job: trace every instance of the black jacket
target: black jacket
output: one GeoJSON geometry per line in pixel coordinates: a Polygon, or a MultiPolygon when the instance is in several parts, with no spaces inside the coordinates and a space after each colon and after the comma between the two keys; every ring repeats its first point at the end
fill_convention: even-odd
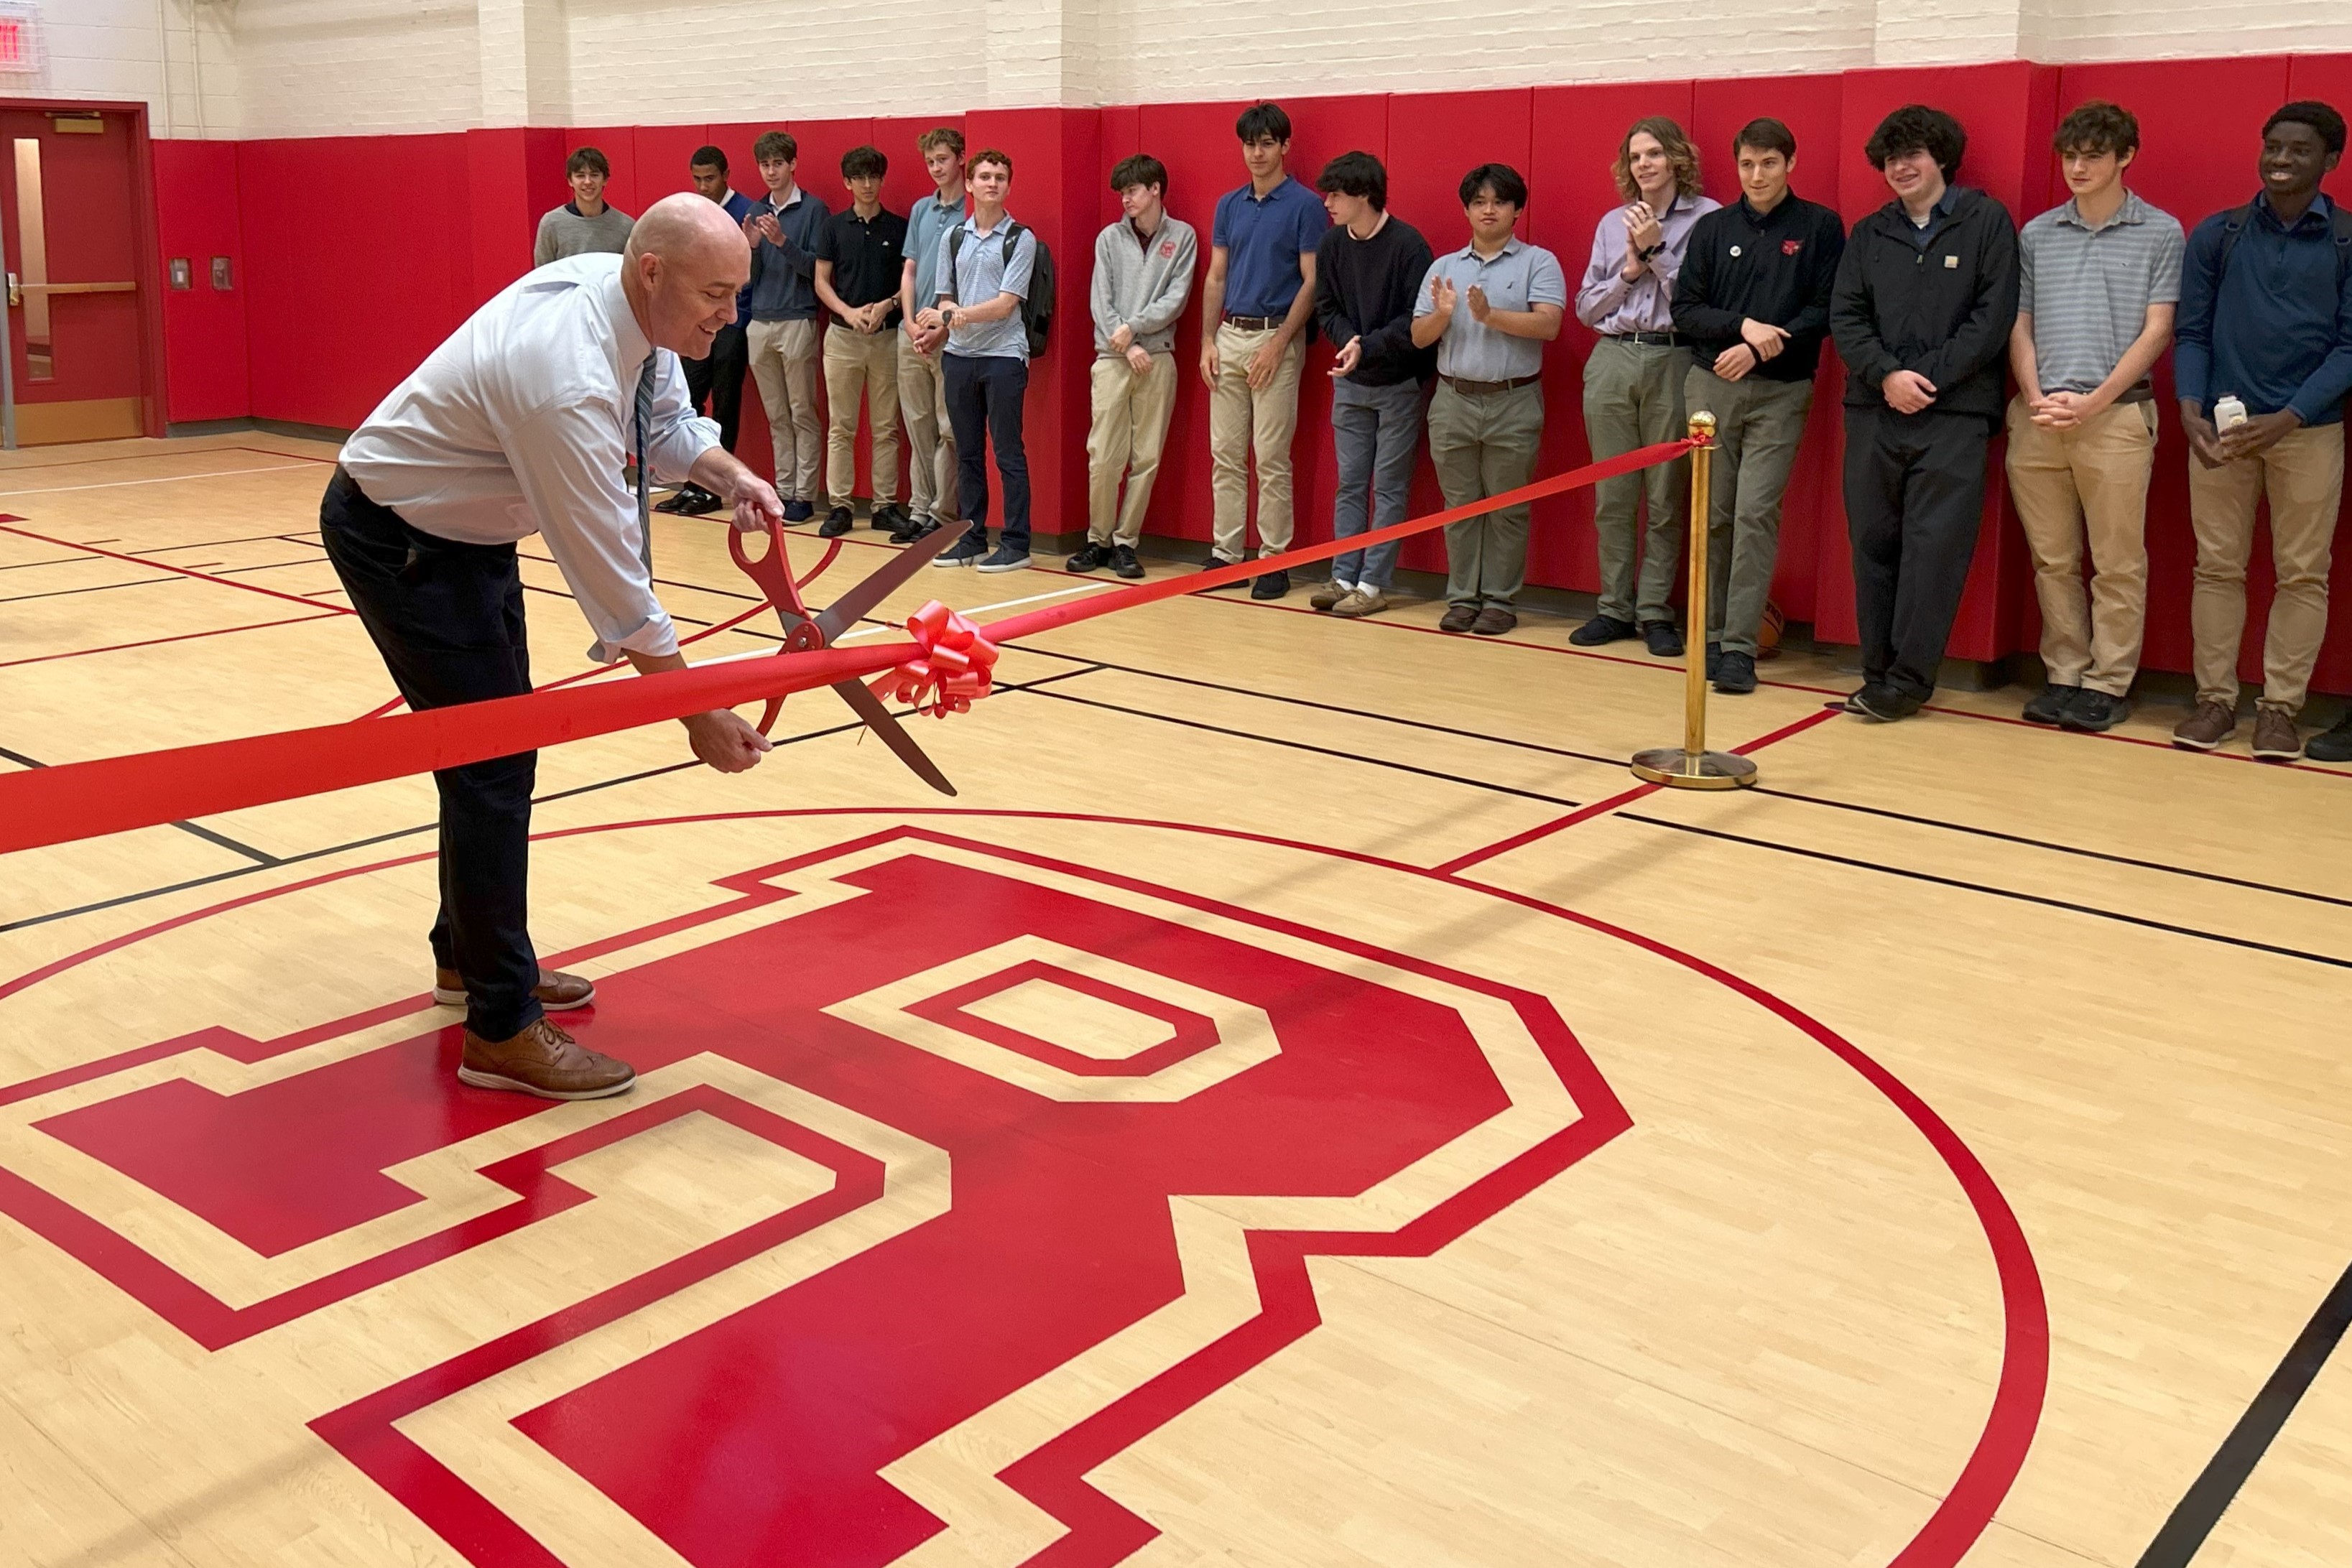
{"type": "Polygon", "coordinates": [[[1759,380],[1810,382],[1818,368],[1821,346],[1828,335],[1831,294],[1845,241],[1844,226],[1834,211],[1790,194],[1768,214],[1757,216],[1745,199],[1705,214],[1695,224],[1672,295],[1675,329],[1693,341],[1700,368],[1708,368],[1719,354],[1739,342],[1743,318],[1786,329],[1791,336],[1780,353],[1749,372],[1759,380]]]}
{"type": "Polygon", "coordinates": [[[1897,370],[1914,370],[1937,388],[1932,412],[1971,414],[2000,421],[2005,406],[2005,350],[2019,301],[2019,246],[2011,217],[2000,202],[1975,189],[1958,190],[1950,214],[1937,215],[1923,246],[1900,203],[1895,201],[1854,225],[1838,270],[1830,310],[1832,339],[1850,372],[1845,402],[1850,406],[1885,407],[1881,382],[1897,370]]]}
{"type": "Polygon", "coordinates": [[[1342,224],[1330,225],[1318,244],[1314,309],[1317,325],[1336,351],[1360,336],[1360,360],[1349,380],[1358,385],[1382,386],[1431,379],[1435,370],[1436,348],[1416,349],[1410,338],[1414,308],[1433,258],[1426,239],[1412,225],[1392,214],[1370,240],[1358,241],[1342,224]]]}

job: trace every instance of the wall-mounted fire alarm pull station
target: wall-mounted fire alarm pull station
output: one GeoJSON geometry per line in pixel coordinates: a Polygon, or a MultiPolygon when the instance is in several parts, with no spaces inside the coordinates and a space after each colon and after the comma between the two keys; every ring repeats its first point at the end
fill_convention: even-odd
{"type": "Polygon", "coordinates": [[[192,268],[190,259],[186,257],[171,257],[168,264],[169,287],[174,290],[189,290],[192,287],[192,268]]]}
{"type": "Polygon", "coordinates": [[[230,291],[233,287],[231,258],[225,256],[215,256],[211,258],[210,267],[211,285],[215,291],[230,291]]]}

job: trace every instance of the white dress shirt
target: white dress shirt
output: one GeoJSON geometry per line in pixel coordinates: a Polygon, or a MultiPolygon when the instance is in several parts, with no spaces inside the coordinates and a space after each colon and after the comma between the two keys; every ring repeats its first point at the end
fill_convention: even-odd
{"type": "MultiPolygon", "coordinates": [[[[469,544],[499,544],[541,533],[597,638],[588,655],[600,664],[617,661],[625,649],[656,656],[677,651],[675,627],[653,591],[635,495],[623,477],[634,447],[634,399],[650,345],[623,295],[620,255],[593,254],[562,259],[527,274],[476,312],[371,414],[342,449],[341,463],[367,496],[424,533],[469,544]]],[[[650,476],[677,483],[719,437],[716,423],[694,414],[676,354],[659,351],[645,455],[650,476]]]]}

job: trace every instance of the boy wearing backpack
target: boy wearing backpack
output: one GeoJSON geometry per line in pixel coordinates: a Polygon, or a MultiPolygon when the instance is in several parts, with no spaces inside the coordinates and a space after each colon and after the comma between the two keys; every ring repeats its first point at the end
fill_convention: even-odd
{"type": "MultiPolygon", "coordinates": [[[[2268,494],[2276,587],[2270,610],[2251,752],[2258,760],[2288,761],[2305,750],[2296,722],[2326,628],[2328,575],[2344,475],[2343,402],[2352,390],[2352,222],[2319,192],[2321,179],[2338,165],[2347,141],[2345,119],[2324,102],[2296,101],[2279,108],[2263,126],[2260,194],[2247,205],[2207,217],[2189,236],[2183,272],[2175,372],[2181,418],[2192,457],[2188,473],[2197,557],[2191,613],[2198,707],[2173,733],[2176,746],[2210,752],[2235,734],[2240,691],[2237,668],[2245,612],[2245,579],[2259,500],[2268,494]]],[[[2352,720],[2315,740],[2313,755],[2331,760],[2352,756],[2352,720]]]]}
{"type": "Polygon", "coordinates": [[[946,329],[942,371],[958,457],[959,501],[970,530],[931,563],[940,567],[976,565],[981,571],[1002,572],[1030,567],[1030,484],[1022,432],[1029,356],[1041,346],[1051,310],[1052,276],[1043,246],[1004,211],[1013,170],[1010,157],[1001,151],[986,150],[971,158],[966,172],[974,207],[970,218],[941,234],[936,271],[938,303],[923,313],[922,327],[946,329]],[[987,542],[987,446],[992,446],[1004,493],[1001,542],[992,553],[987,542]]]}

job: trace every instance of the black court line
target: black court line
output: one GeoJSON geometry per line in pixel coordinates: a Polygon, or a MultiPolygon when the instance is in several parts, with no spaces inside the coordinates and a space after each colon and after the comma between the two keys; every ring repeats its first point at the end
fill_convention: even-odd
{"type": "MultiPolygon", "coordinates": [[[[246,866],[1,924],[0,935],[114,908],[242,877],[273,867],[289,866],[437,831],[437,822],[401,829],[272,859],[268,863],[246,866]]],[[[688,759],[534,797],[534,805],[550,803],[700,766],[698,759],[688,759]]],[[[854,720],[777,739],[773,744],[778,748],[863,728],[861,721],[854,720]]],[[[1088,668],[1042,677],[1037,681],[996,686],[995,693],[1019,692],[1094,673],[1088,668]]],[[[29,767],[41,765],[0,747],[0,756],[29,767]]],[[[909,716],[911,709],[893,709],[898,716],[909,716]]]]}
{"type": "Polygon", "coordinates": [[[49,559],[0,565],[0,570],[9,570],[83,562],[103,558],[85,554],[68,558],[56,558],[49,559]]]}
{"type": "Polygon", "coordinates": [[[315,566],[327,563],[330,558],[322,555],[308,559],[243,567],[215,570],[214,575],[224,577],[269,570],[283,570],[296,567],[315,566]]]}
{"type": "MultiPolygon", "coordinates": [[[[1952,821],[1901,812],[1844,800],[1759,786],[1751,793],[1994,840],[2029,848],[2348,908],[2352,900],[2292,887],[2015,834],[1952,821]]],[[[1080,656],[1023,645],[1024,652],[1043,657],[1091,664],[1105,670],[1525,750],[1617,768],[1627,766],[1629,758],[1582,752],[1502,735],[1434,724],[1388,714],[1101,660],[1080,660],[1080,656]]]]}
{"type": "MultiPolygon", "coordinates": [[[[251,859],[258,869],[282,863],[278,858],[192,821],[177,821],[167,824],[222,848],[251,859]]],[[[0,746],[0,758],[27,768],[44,768],[47,763],[0,746]]]]}
{"type": "Polygon", "coordinates": [[[98,585],[72,590],[46,591],[0,598],[0,603],[22,602],[36,600],[139,586],[145,586],[171,582],[183,582],[195,580],[174,574],[162,579],[137,580],[118,583],[98,585]]]}
{"type": "Polygon", "coordinates": [[[2352,1270],[2348,1268],[2324,1299],[2275,1369],[2137,1561],[2135,1568],[2188,1568],[2352,1323],[2352,1270]]]}
{"type": "Polygon", "coordinates": [[[2029,837],[1969,824],[1910,814],[1882,808],[1759,786],[1751,793],[1976,836],[2057,853],[2151,871],[2352,909],[2352,899],[2029,837]]]}
{"type": "Polygon", "coordinates": [[[2071,902],[1726,831],[1622,810],[1616,820],[1631,821],[1956,889],[1976,893],[2264,953],[2352,970],[2352,959],[2306,951],[2071,902]]]}
{"type": "MultiPolygon", "coordinates": [[[[764,596],[715,588],[694,582],[656,577],[649,579],[652,583],[753,603],[764,602],[764,596]]],[[[518,550],[518,559],[541,564],[561,567],[552,559],[526,554],[518,550]]]]}
{"type": "Polygon", "coordinates": [[[1572,809],[1585,802],[1545,793],[1251,731],[1232,728],[1057,692],[1041,694],[1055,699],[1245,740],[1292,749],[1572,809]]]}
{"type": "Polygon", "coordinates": [[[195,549],[225,547],[228,545],[282,539],[284,536],[273,533],[218,540],[212,540],[136,550],[130,553],[143,557],[195,549]]]}

